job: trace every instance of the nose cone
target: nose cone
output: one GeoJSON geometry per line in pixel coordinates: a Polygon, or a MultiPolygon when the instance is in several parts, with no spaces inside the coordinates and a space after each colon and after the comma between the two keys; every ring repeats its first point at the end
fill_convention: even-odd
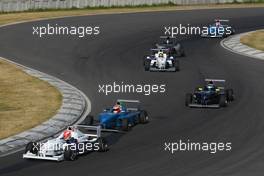
{"type": "Polygon", "coordinates": [[[203,97],[201,98],[205,100],[209,98],[208,97],[207,93],[203,93],[201,96],[203,97]]]}

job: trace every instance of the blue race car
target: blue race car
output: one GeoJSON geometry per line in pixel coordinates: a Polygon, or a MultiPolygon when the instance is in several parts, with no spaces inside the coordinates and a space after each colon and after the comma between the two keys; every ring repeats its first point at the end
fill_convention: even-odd
{"type": "Polygon", "coordinates": [[[202,33],[201,37],[216,38],[222,38],[227,37],[234,34],[235,32],[235,30],[228,24],[229,20],[224,20],[216,19],[214,24],[210,25],[207,27],[208,29],[206,33],[202,33]]]}
{"type": "Polygon", "coordinates": [[[196,88],[193,94],[191,93],[186,94],[185,105],[189,107],[214,108],[226,107],[228,102],[230,102],[234,100],[234,96],[233,89],[225,89],[224,87],[220,87],[215,85],[215,82],[225,82],[225,80],[207,79],[205,80],[207,83],[204,87],[200,87],[196,88]]]}
{"type": "MultiPolygon", "coordinates": [[[[147,123],[149,118],[148,115],[147,111],[141,109],[140,106],[140,101],[136,100],[123,100],[119,99],[113,108],[109,108],[105,109],[102,113],[99,114],[98,119],[98,125],[99,125],[104,129],[110,129],[126,131],[131,127],[136,125],[140,123],[143,124],[147,123]]],[[[94,120],[92,116],[88,116],[85,121],[86,124],[92,125],[94,121],[94,120]]]]}

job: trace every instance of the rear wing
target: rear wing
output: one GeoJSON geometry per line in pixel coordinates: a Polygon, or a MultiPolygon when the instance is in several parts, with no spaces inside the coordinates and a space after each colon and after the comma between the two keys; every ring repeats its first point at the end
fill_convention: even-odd
{"type": "Polygon", "coordinates": [[[215,19],[215,22],[219,22],[217,21],[222,22],[229,22],[231,20],[223,19],[215,19]]]}
{"type": "Polygon", "coordinates": [[[140,101],[138,100],[132,100],[122,99],[118,99],[117,102],[123,102],[127,103],[125,102],[130,103],[140,103],[140,101]]]}
{"type": "Polygon", "coordinates": [[[154,51],[160,52],[158,51],[162,52],[165,51],[169,51],[169,49],[165,48],[154,48],[149,50],[154,51]]]}
{"type": "MultiPolygon", "coordinates": [[[[101,133],[103,132],[107,132],[120,133],[126,133],[124,132],[119,130],[113,129],[106,129],[101,127],[100,125],[96,126],[79,125],[78,125],[74,125],[74,127],[81,128],[85,129],[91,132],[91,131],[96,132],[96,134],[92,134],[90,133],[89,132],[89,136],[93,137],[97,137],[97,138],[101,137],[101,133]]],[[[88,134],[88,133],[84,133],[84,134],[88,134]]]]}
{"type": "MultiPolygon", "coordinates": [[[[215,84],[216,83],[217,85],[217,83],[221,84],[222,83],[223,85],[226,81],[227,80],[219,79],[205,79],[206,84],[207,83],[212,82],[215,84]]],[[[216,86],[220,89],[224,89],[224,87],[222,86],[216,86]]]]}
{"type": "Polygon", "coordinates": [[[138,100],[132,100],[122,99],[118,99],[117,102],[120,102],[121,106],[124,105],[128,111],[138,111],[140,108],[140,101],[138,100]]]}
{"type": "Polygon", "coordinates": [[[172,39],[176,39],[176,37],[172,36],[160,36],[161,39],[165,39],[169,38],[172,39]]]}
{"type": "MultiPolygon", "coordinates": [[[[154,48],[156,49],[151,49],[152,52],[169,52],[169,49],[165,48],[154,48]]],[[[157,47],[158,47],[158,46],[157,45],[157,47]]]]}
{"type": "Polygon", "coordinates": [[[101,137],[101,132],[102,130],[100,124],[99,126],[95,126],[81,125],[74,125],[74,127],[78,128],[82,128],[89,131],[95,131],[95,134],[89,133],[89,136],[96,137],[98,138],[101,137]]]}
{"type": "Polygon", "coordinates": [[[216,82],[220,82],[224,83],[226,81],[222,79],[205,79],[206,82],[211,82],[209,81],[216,82]]]}

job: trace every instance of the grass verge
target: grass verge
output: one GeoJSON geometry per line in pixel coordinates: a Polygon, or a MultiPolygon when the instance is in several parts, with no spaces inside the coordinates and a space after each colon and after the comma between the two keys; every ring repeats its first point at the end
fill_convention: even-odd
{"type": "Polygon", "coordinates": [[[242,37],[241,37],[240,41],[242,41],[240,42],[250,47],[255,48],[259,50],[260,50],[264,51],[264,30],[260,30],[252,33],[250,33],[242,37]]]}
{"type": "Polygon", "coordinates": [[[47,120],[55,114],[60,107],[62,101],[62,97],[58,90],[46,82],[38,79],[27,74],[15,65],[5,62],[7,61],[0,60],[0,123],[0,139],[2,139],[21,132],[31,128],[47,120]]]}

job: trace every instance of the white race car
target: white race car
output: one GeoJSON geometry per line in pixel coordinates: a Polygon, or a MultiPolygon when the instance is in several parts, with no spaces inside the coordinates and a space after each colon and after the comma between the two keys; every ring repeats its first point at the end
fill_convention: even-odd
{"type": "Polygon", "coordinates": [[[23,158],[31,159],[54,160],[52,161],[72,160],[76,160],[77,156],[91,151],[96,151],[103,152],[107,151],[108,147],[105,140],[101,136],[101,128],[102,127],[98,126],[75,125],[75,126],[70,127],[73,131],[74,134],[69,139],[65,140],[64,137],[65,133],[64,132],[56,138],[49,140],[44,143],[39,143],[31,142],[27,144],[23,158]],[[85,131],[88,133],[81,132],[85,131]],[[82,131],[79,129],[83,129],[82,131]]]}
{"type": "Polygon", "coordinates": [[[201,34],[201,37],[210,38],[224,38],[234,34],[235,32],[234,28],[229,24],[229,20],[220,19],[216,19],[214,24],[208,26],[207,29],[208,29],[205,33],[201,34]]]}
{"type": "Polygon", "coordinates": [[[170,71],[174,72],[179,71],[179,60],[178,60],[174,57],[169,55],[167,51],[169,51],[166,49],[153,49],[151,50],[153,54],[151,56],[147,56],[144,60],[144,65],[145,71],[170,71]]]}

